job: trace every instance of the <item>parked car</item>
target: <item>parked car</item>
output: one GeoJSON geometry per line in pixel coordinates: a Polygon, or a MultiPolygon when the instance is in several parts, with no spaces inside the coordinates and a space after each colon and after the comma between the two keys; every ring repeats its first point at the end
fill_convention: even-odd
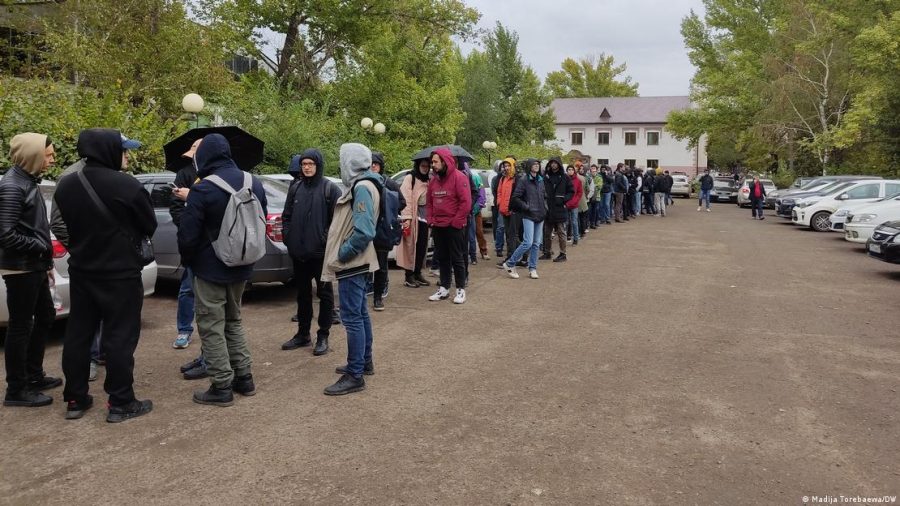
{"type": "Polygon", "coordinates": [[[845,226],[845,240],[857,243],[866,243],[868,239],[872,236],[874,229],[881,224],[890,221],[900,220],[900,196],[895,196],[881,202],[870,204],[854,211],[847,216],[845,226]]]}
{"type": "Polygon", "coordinates": [[[874,229],[872,236],[866,243],[866,250],[868,255],[886,262],[895,263],[900,263],[900,221],[890,221],[880,225],[874,229]]]}
{"type": "MultiPolygon", "coordinates": [[[[158,274],[160,278],[179,282],[183,271],[177,245],[177,230],[169,212],[172,187],[175,176],[175,172],[162,172],[137,175],[138,179],[149,193],[156,215],[158,226],[153,238],[154,250],[159,268],[158,274]]],[[[281,216],[286,198],[288,183],[265,176],[259,178],[266,193],[267,203],[267,251],[265,256],[255,264],[251,283],[272,282],[288,283],[293,277],[293,265],[283,242],[281,216]]]]}
{"type": "MultiPolygon", "coordinates": [[[[493,205],[493,196],[490,190],[490,185],[496,175],[494,171],[479,169],[473,169],[478,173],[481,178],[485,191],[486,200],[485,206],[481,211],[482,223],[489,226],[492,225],[492,214],[491,209],[493,205]]],[[[412,169],[405,169],[390,176],[398,185],[403,183],[403,181],[410,173],[412,169]]]]}
{"type": "Polygon", "coordinates": [[[673,196],[681,196],[689,199],[691,195],[691,185],[688,176],[685,174],[675,173],[671,174],[673,179],[673,185],[670,194],[673,196]]]}
{"type": "Polygon", "coordinates": [[[897,197],[900,197],[900,193],[886,196],[871,203],[869,202],[864,202],[860,203],[856,202],[843,205],[834,212],[829,218],[830,226],[830,230],[834,232],[844,233],[847,217],[858,210],[868,206],[873,206],[879,203],[891,200],[897,197]]]}
{"type": "MultiPolygon", "coordinates": [[[[68,268],[69,253],[63,244],[57,240],[51,233],[54,283],[50,286],[57,319],[68,317],[71,308],[70,287],[68,268]]],[[[143,268],[142,277],[145,297],[154,294],[157,275],[157,262],[152,262],[143,268]]],[[[0,276],[0,327],[5,327],[8,323],[9,316],[6,300],[6,285],[0,276]]],[[[40,183],[39,188],[44,198],[49,220],[53,194],[56,188],[56,183],[51,181],[44,181],[40,183]]]]}
{"type": "MultiPolygon", "coordinates": [[[[749,206],[751,202],[750,196],[749,183],[754,180],[751,178],[745,178],[742,183],[738,191],[736,203],[740,207],[749,206]]],[[[765,189],[767,194],[771,191],[775,191],[777,189],[774,182],[769,179],[759,179],[765,189]]],[[[766,207],[769,207],[767,198],[766,207]]],[[[771,206],[774,207],[774,201],[771,206]]]]}
{"type": "Polygon", "coordinates": [[[850,183],[846,186],[832,191],[827,194],[808,197],[798,201],[792,211],[792,220],[794,224],[806,227],[816,231],[823,232],[830,229],[829,217],[842,203],[853,201],[871,203],[885,196],[900,192],[900,180],[863,180],[850,183]]]}
{"type": "Polygon", "coordinates": [[[710,194],[710,200],[717,202],[723,202],[736,201],[737,197],[737,190],[733,177],[715,177],[713,190],[710,194]]]}
{"type": "Polygon", "coordinates": [[[835,187],[839,184],[851,181],[867,179],[882,179],[881,177],[869,176],[839,175],[841,176],[830,176],[818,177],[814,179],[797,189],[781,192],[775,197],[775,205],[776,215],[785,218],[790,219],[792,216],[791,212],[795,203],[796,199],[806,197],[821,191],[828,191],[835,187]]]}

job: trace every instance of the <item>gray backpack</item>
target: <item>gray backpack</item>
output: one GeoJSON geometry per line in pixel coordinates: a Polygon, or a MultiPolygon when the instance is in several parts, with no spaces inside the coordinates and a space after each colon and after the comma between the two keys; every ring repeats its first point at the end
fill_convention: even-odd
{"type": "Polygon", "coordinates": [[[261,259],[266,253],[266,223],[261,204],[252,190],[252,176],[244,172],[244,182],[240,190],[236,191],[220,177],[213,175],[208,176],[204,179],[230,194],[223,218],[218,238],[211,243],[217,257],[227,266],[231,267],[251,265],[261,259]]]}

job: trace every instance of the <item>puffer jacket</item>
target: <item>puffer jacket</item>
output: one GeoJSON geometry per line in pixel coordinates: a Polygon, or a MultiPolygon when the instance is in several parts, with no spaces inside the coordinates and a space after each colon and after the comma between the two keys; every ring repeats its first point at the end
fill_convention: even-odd
{"type": "Polygon", "coordinates": [[[547,169],[545,175],[545,187],[547,195],[548,213],[546,219],[549,223],[564,223],[568,221],[568,214],[566,206],[566,202],[573,198],[575,194],[575,190],[570,178],[566,174],[558,157],[550,159],[547,165],[547,169]],[[554,162],[558,165],[558,169],[555,173],[550,167],[554,162]]]}
{"type": "Polygon", "coordinates": [[[52,265],[52,248],[49,224],[45,203],[37,183],[39,179],[15,165],[0,181],[0,269],[15,271],[34,271],[49,270],[52,265]]]}
{"type": "MultiPolygon", "coordinates": [[[[521,213],[524,218],[536,223],[543,222],[547,216],[546,193],[543,176],[539,174],[533,176],[529,173],[519,177],[513,193],[511,197],[511,205],[517,212],[521,213]]],[[[529,168],[530,164],[527,160],[525,166],[529,168]]]]}

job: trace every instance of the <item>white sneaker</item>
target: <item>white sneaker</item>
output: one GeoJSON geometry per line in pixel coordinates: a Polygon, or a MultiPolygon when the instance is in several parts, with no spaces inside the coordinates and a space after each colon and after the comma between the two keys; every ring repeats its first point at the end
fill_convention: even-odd
{"type": "Polygon", "coordinates": [[[530,270],[529,275],[531,279],[540,279],[536,270],[530,270]]]}
{"type": "Polygon", "coordinates": [[[510,267],[508,264],[504,263],[503,266],[504,270],[506,271],[510,278],[517,279],[519,279],[519,275],[516,271],[516,267],[510,267]]]}
{"type": "Polygon", "coordinates": [[[91,359],[89,371],[89,376],[88,380],[91,382],[96,381],[98,374],[98,366],[96,362],[92,360],[91,359]]]}
{"type": "Polygon", "coordinates": [[[450,293],[448,289],[439,286],[437,291],[431,296],[429,298],[430,301],[437,301],[444,300],[448,298],[450,293]]]}
{"type": "Polygon", "coordinates": [[[698,206],[697,211],[698,212],[700,212],[702,210],[702,206],[698,206]]]}
{"type": "Polygon", "coordinates": [[[706,212],[711,212],[711,210],[712,209],[708,208],[707,207],[706,212]]]}
{"type": "Polygon", "coordinates": [[[457,289],[455,298],[454,298],[453,302],[456,304],[463,304],[466,300],[466,293],[464,289],[457,289]]]}

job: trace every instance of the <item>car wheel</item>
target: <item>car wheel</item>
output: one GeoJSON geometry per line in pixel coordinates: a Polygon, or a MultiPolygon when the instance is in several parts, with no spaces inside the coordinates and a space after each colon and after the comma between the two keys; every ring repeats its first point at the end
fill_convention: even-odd
{"type": "Polygon", "coordinates": [[[829,223],[830,213],[826,211],[822,211],[813,215],[810,221],[810,227],[814,230],[818,232],[824,232],[829,230],[830,225],[829,223]]]}

